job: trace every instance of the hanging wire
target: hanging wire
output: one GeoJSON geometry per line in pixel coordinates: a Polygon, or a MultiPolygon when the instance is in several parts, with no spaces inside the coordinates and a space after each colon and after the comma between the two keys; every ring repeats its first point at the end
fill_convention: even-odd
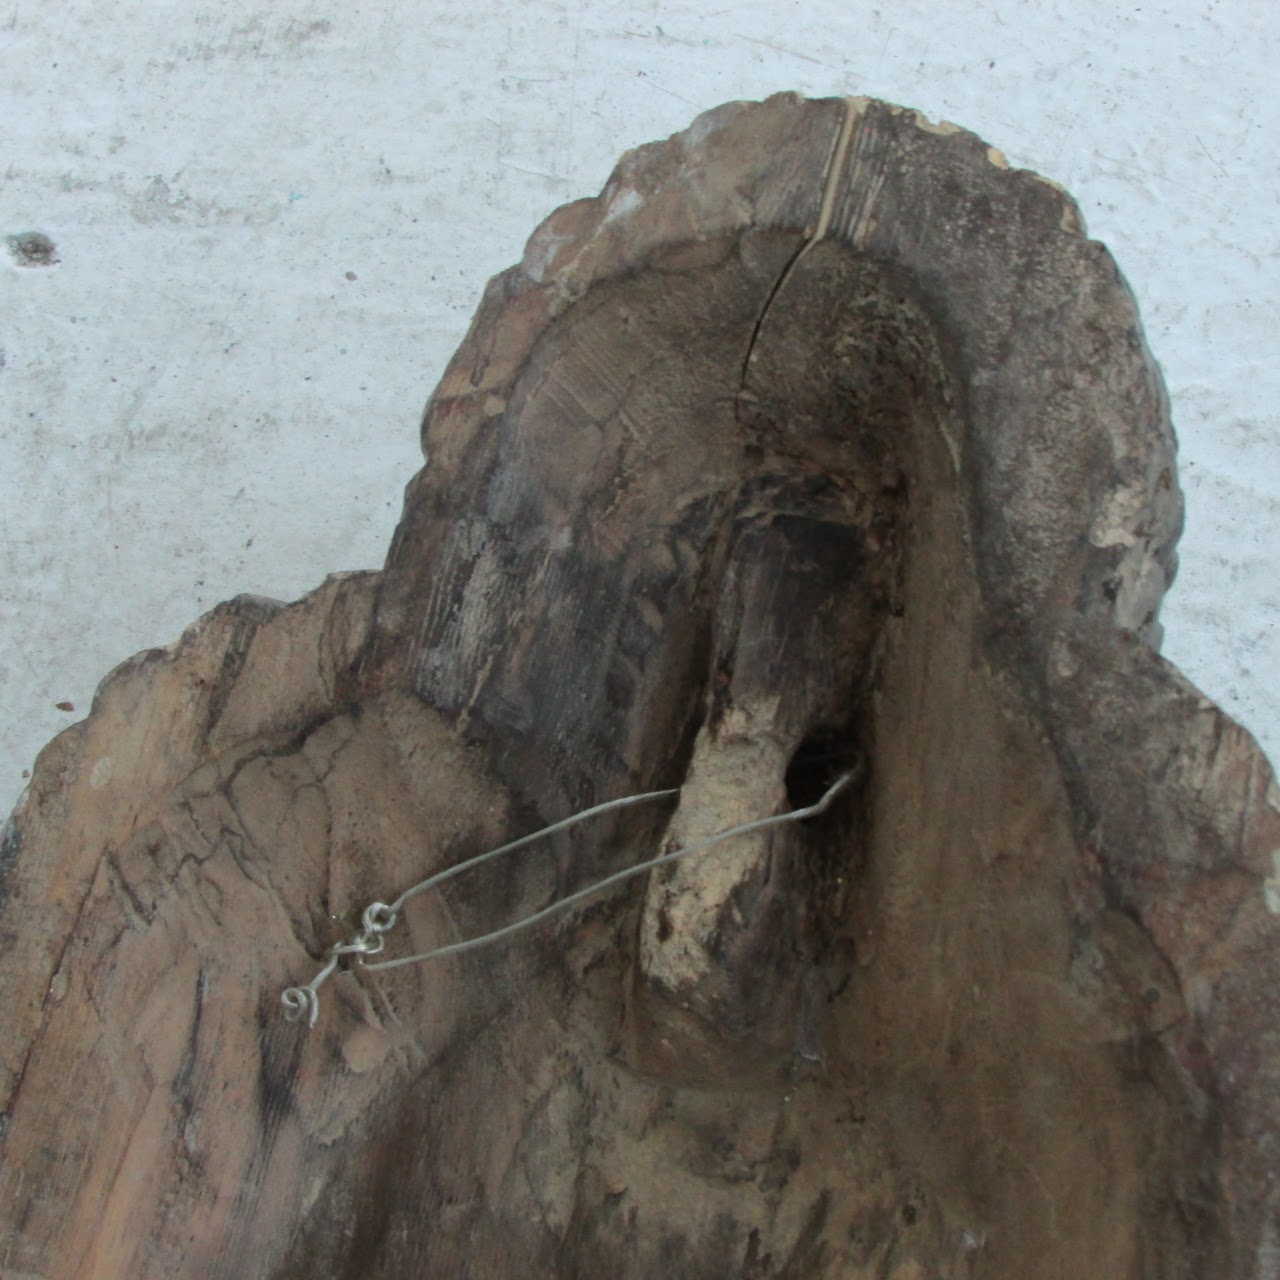
{"type": "Polygon", "coordinates": [[[371,971],[388,970],[471,951],[495,943],[530,928],[596,894],[669,863],[740,836],[813,817],[823,813],[853,778],[852,770],[839,777],[813,805],[741,824],[613,873],[517,921],[474,938],[445,945],[421,953],[370,963],[365,957],[382,953],[385,943],[384,934],[396,924],[400,911],[409,900],[455,877],[530,844],[604,813],[679,795],[679,788],[642,793],[599,804],[526,836],[479,855],[433,875],[410,887],[391,903],[371,902],[362,913],[362,928],[354,938],[329,948],[324,966],[308,985],[286,988],[281,997],[289,1021],[306,1018],[310,1027],[315,1025],[319,1011],[318,987],[335,971],[344,956],[353,956],[360,967],[371,971]]]}

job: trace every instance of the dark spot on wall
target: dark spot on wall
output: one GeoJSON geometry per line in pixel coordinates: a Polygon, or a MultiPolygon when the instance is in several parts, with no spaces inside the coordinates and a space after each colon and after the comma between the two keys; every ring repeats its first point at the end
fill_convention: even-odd
{"type": "Polygon", "coordinates": [[[6,236],[6,243],[12,257],[20,266],[37,267],[52,266],[59,262],[54,242],[47,236],[40,232],[30,231],[6,236]]]}

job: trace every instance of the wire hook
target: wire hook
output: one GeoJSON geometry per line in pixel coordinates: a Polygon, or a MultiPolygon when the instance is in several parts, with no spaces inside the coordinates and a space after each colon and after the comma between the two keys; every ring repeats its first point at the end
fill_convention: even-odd
{"type": "Polygon", "coordinates": [[[637,794],[597,805],[533,833],[438,872],[404,891],[392,904],[374,900],[363,910],[360,931],[349,941],[332,946],[326,954],[326,964],[308,985],[287,988],[280,996],[290,1022],[306,1018],[310,1028],[315,1026],[319,1010],[318,989],[338,967],[343,956],[354,955],[360,967],[372,970],[391,969],[476,949],[520,932],[598,892],[676,860],[741,835],[805,819],[823,813],[842,790],[854,779],[856,769],[840,776],[815,803],[803,808],[743,823],[616,872],[554,902],[528,916],[478,937],[441,946],[429,951],[370,964],[365,957],[381,954],[385,944],[384,934],[394,927],[407,900],[477,866],[604,812],[678,795],[679,788],[637,794]]]}

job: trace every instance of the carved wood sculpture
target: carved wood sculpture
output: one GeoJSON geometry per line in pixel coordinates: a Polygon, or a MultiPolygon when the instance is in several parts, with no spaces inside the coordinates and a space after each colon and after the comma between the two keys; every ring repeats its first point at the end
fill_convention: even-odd
{"type": "Polygon", "coordinates": [[[1265,1277],[1280,1268],[1280,818],[1272,773],[1250,736],[1187,684],[1153,648],[1182,512],[1165,399],[1127,287],[1065,193],[958,130],[879,102],[778,98],[704,114],[684,134],[626,155],[601,196],[561,208],[534,233],[522,264],[496,279],[424,417],[426,453],[382,572],[340,575],[292,606],[241,597],[202,617],[173,648],[142,653],[105,679],[89,718],[49,744],[5,837],[0,983],[3,1273],[6,1277],[1086,1277],[1265,1277]],[[681,787],[678,802],[609,814],[415,900],[390,945],[406,953],[483,932],[660,849],[813,800],[846,768],[856,780],[821,817],[745,837],[618,889],[524,938],[449,960],[330,980],[314,1030],[282,1017],[281,989],[308,980],[358,912],[441,868],[599,801],[657,787],[681,787]]]}

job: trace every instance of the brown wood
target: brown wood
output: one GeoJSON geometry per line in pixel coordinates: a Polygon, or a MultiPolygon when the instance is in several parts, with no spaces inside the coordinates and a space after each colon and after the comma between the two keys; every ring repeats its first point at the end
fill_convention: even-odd
{"type": "Polygon", "coordinates": [[[1165,397],[1126,285],[1065,194],[962,132],[879,102],[779,98],[709,112],[682,135],[625,156],[601,196],[561,208],[532,237],[522,264],[494,280],[423,421],[426,454],[383,571],[336,577],[293,606],[240,597],[204,616],[173,648],[140,654],[104,680],[90,716],[45,748],[0,856],[0,1273],[5,1277],[602,1277],[1264,1277],[1277,1266],[1280,1098],[1280,794],[1256,744],[1157,655],[1158,611],[1182,518],[1165,397]],[[680,862],[512,943],[436,964],[332,978],[314,1031],[284,1021],[280,990],[309,978],[364,907],[464,858],[608,797],[680,786],[678,805],[612,814],[413,902],[388,944],[400,954],[486,931],[614,869],[729,825],[808,803],[848,768],[858,780],[827,814],[680,862]]]}

